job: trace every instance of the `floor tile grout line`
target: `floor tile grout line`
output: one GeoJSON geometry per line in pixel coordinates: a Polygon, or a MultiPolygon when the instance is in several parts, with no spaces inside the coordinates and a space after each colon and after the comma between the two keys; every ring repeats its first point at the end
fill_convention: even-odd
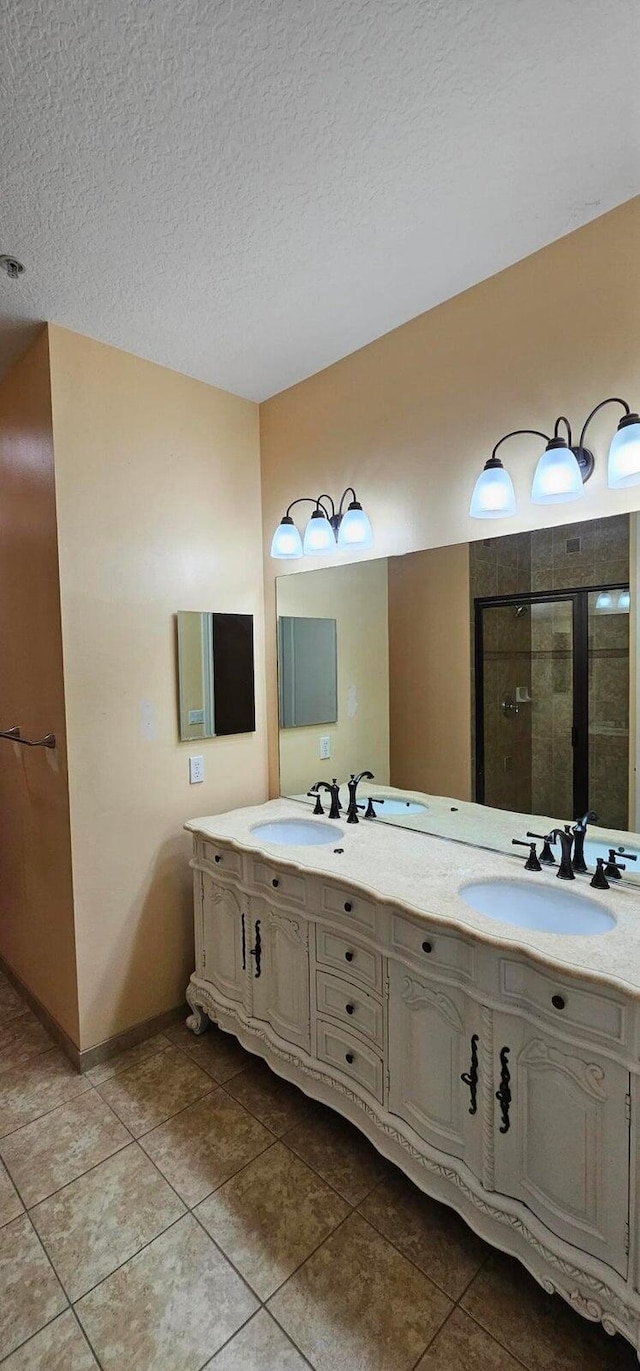
{"type": "MultiPolygon", "coordinates": [[[[161,1120],[153,1123],[151,1127],[145,1129],[139,1134],[132,1134],[136,1141],[147,1135],[184,1112],[201,1101],[206,1098],[216,1090],[221,1088],[219,1084],[209,1078],[212,1082],[211,1089],[205,1091],[187,1104],[182,1106],[173,1113],[161,1120]]],[[[104,1101],[113,1111],[121,1122],[124,1123],[114,1104],[105,1099],[99,1086],[93,1087],[104,1101]]],[[[131,1127],[125,1124],[129,1131],[132,1132],[131,1127]]]]}
{"type": "Polygon", "coordinates": [[[64,1309],[57,1312],[52,1318],[48,1320],[21,1342],[13,1348],[0,1361],[0,1369],[5,1365],[9,1358],[28,1345],[28,1343],[49,1327],[66,1312],[73,1312],[71,1307],[68,1303],[64,1309]]]}
{"type": "Polygon", "coordinates": [[[81,1335],[85,1339],[96,1362],[99,1371],[103,1371],[103,1364],[87,1332],[81,1323],[73,1303],[70,1307],[70,1311],[79,1330],[81,1335]]]}
{"type": "MultiPolygon", "coordinates": [[[[69,1300],[69,1305],[77,1312],[78,1305],[88,1296],[109,1280],[119,1271],[136,1258],[144,1251],[151,1246],[153,1242],[162,1237],[184,1219],[187,1215],[186,1211],[180,1214],[150,1239],[144,1243],[135,1251],[131,1253],[108,1273],[102,1277],[74,1300],[69,1300]]],[[[79,1322],[85,1331],[81,1318],[78,1313],[79,1322]]]]}
{"type": "Polygon", "coordinates": [[[418,1356],[410,1371],[416,1371],[420,1363],[437,1338],[438,1338],[456,1310],[457,1305],[453,1304],[440,1324],[429,1339],[418,1356]]]}
{"type": "Polygon", "coordinates": [[[374,1219],[361,1212],[360,1205],[371,1197],[372,1192],[361,1200],[355,1208],[360,1217],[370,1224],[377,1234],[387,1242],[424,1277],[430,1281],[455,1306],[464,1295],[488,1259],[489,1254],[482,1259],[477,1269],[473,1274],[457,1299],[435,1276],[426,1271],[391,1238],[378,1226],[374,1219]]]}
{"type": "MultiPolygon", "coordinates": [[[[59,1101],[49,1109],[37,1114],[32,1118],[25,1122],[19,1124],[14,1128],[0,1135],[0,1146],[5,1139],[13,1136],[22,1128],[28,1126],[29,1124],[38,1122],[46,1118],[57,1109],[69,1103],[81,1094],[85,1094],[94,1087],[88,1082],[86,1087],[77,1090],[66,1099],[59,1101]]],[[[81,1081],[85,1079],[78,1072],[77,1079],[81,1081]]]]}
{"type": "Polygon", "coordinates": [[[468,1310],[461,1305],[459,1307],[462,1313],[466,1315],[485,1335],[489,1337],[504,1351],[513,1358],[517,1365],[522,1367],[524,1371],[534,1371],[534,1369],[522,1360],[519,1354],[512,1351],[495,1333],[491,1332],[468,1310]]]}
{"type": "Polygon", "coordinates": [[[204,1196],[193,1205],[189,1205],[184,1201],[189,1211],[193,1213],[195,1209],[202,1205],[215,1194],[217,1194],[226,1185],[240,1177],[246,1170],[250,1168],[255,1161],[262,1158],[278,1144],[279,1140],[275,1138],[270,1142],[268,1142],[265,1146],[246,1162],[243,1162],[237,1170],[233,1172],[223,1180],[204,1196]]]}
{"type": "MultiPolygon", "coordinates": [[[[97,1070],[99,1066],[108,1065],[110,1059],[107,1058],[104,1063],[99,1063],[94,1068],[89,1068],[84,1072],[80,1072],[83,1078],[88,1080],[94,1089],[104,1085],[131,1070],[153,1060],[157,1056],[173,1044],[167,1039],[164,1045],[159,1046],[146,1056],[137,1061],[122,1067],[122,1070],[115,1070],[108,1075],[99,1080],[92,1079],[91,1072],[97,1070]]],[[[133,1049],[123,1049],[130,1052],[133,1049]]],[[[135,1046],[142,1046],[142,1043],[135,1046]]]]}
{"type": "MultiPolygon", "coordinates": [[[[114,1114],[117,1121],[125,1130],[128,1134],[128,1140],[105,1157],[94,1163],[69,1181],[65,1182],[40,1199],[29,1205],[24,1198],[17,1182],[14,1178],[6,1161],[0,1151],[0,1161],[5,1167],[26,1211],[29,1212],[38,1206],[59,1193],[112,1157],[125,1150],[130,1144],[136,1140],[119,1118],[114,1114]]],[[[63,1109],[73,1102],[71,1100],[57,1107],[63,1109]]],[[[35,1123],[40,1123],[40,1118],[30,1122],[35,1123]]],[[[82,1093],[86,1097],[91,1092],[87,1091],[82,1093]]],[[[2,1143],[5,1139],[0,1139],[0,1148],[2,1143]]],[[[32,1124],[26,1124],[25,1128],[32,1124]]],[[[57,1112],[54,1109],[51,1113],[57,1112]]],[[[105,1105],[107,1101],[102,1101],[105,1105]]],[[[15,1136],[15,1134],[5,1136],[15,1136]]],[[[76,1099],[80,1097],[72,1097],[76,1099]]]]}
{"type": "MultiPolygon", "coordinates": [[[[100,1167],[126,1151],[138,1141],[131,1136],[127,1141],[99,1161],[94,1163],[71,1180],[66,1182],[48,1195],[37,1201],[30,1206],[25,1206],[26,1211],[31,1215],[40,1206],[57,1197],[100,1167]]],[[[146,1158],[146,1153],[141,1149],[146,1158]]]]}

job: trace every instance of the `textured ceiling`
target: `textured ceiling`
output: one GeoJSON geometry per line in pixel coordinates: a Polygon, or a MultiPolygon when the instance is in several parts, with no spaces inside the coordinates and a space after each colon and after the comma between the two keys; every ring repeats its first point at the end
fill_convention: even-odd
{"type": "Polygon", "coordinates": [[[28,268],[19,284],[0,276],[0,366],[3,370],[24,345],[35,320],[49,319],[246,396],[261,400],[602,213],[640,191],[640,102],[636,60],[640,37],[638,0],[3,0],[0,17],[0,251],[15,252],[28,268]]]}

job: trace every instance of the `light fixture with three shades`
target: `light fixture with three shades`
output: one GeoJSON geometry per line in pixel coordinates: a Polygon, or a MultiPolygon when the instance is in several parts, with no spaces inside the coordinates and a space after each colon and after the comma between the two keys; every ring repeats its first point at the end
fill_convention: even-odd
{"type": "Polygon", "coordinates": [[[331,496],[324,494],[314,497],[301,497],[291,502],[273,536],[271,547],[271,557],[281,559],[291,559],[309,555],[318,556],[339,550],[348,551],[365,551],[373,546],[373,532],[369,518],[357,499],[355,490],[349,486],[343,493],[337,509],[331,496]],[[291,515],[294,506],[303,503],[312,503],[314,507],[307,524],[302,539],[291,515]],[[348,496],[352,497],[346,509],[342,507],[348,496]]]}
{"type": "Polygon", "coordinates": [[[518,429],[504,435],[495,446],[475,484],[469,511],[471,517],[482,519],[508,517],[516,513],[516,498],[512,479],[497,454],[498,449],[505,441],[519,435],[530,434],[545,440],[546,447],[537,464],[531,488],[531,502],[537,504],[559,503],[580,498],[584,492],[584,485],[591,475],[595,464],[594,455],[584,446],[587,429],[593,418],[604,406],[614,403],[622,406],[624,411],[610,445],[608,461],[608,484],[610,488],[619,488],[640,483],[640,416],[631,410],[626,401],[617,397],[611,397],[599,403],[590,413],[584,423],[578,444],[573,445],[570,422],[562,415],[556,420],[552,437],[534,429],[518,429]],[[566,429],[566,437],[560,436],[560,426],[566,429]]]}

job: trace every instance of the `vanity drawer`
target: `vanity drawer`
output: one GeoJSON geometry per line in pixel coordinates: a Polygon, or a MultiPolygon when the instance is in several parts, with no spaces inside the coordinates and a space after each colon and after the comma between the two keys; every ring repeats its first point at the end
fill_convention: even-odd
{"type": "Polygon", "coordinates": [[[316,971],[316,995],[317,1011],[320,1016],[327,1015],[339,1019],[370,1039],[381,1048],[383,1044],[383,1007],[381,1001],[339,976],[323,971],[316,971]]]}
{"type": "Polygon", "coordinates": [[[382,959],[380,954],[371,951],[356,940],[337,932],[319,923],[316,927],[316,957],[318,962],[348,975],[350,980],[354,976],[380,993],[382,985],[382,959]]]}
{"type": "Polygon", "coordinates": [[[323,883],[321,887],[321,911],[332,915],[337,914],[348,916],[349,923],[359,927],[373,934],[376,929],[376,907],[372,902],[362,897],[358,893],[348,889],[342,889],[337,885],[323,883]]]}
{"type": "Polygon", "coordinates": [[[241,878],[242,874],[242,854],[232,849],[222,847],[211,840],[202,839],[200,852],[203,859],[222,876],[241,878]]]}
{"type": "Polygon", "coordinates": [[[454,973],[468,980],[475,979],[475,948],[472,942],[460,935],[431,927],[426,923],[416,923],[394,912],[391,918],[391,946],[399,952],[410,955],[425,970],[432,968],[454,973]]]}
{"type": "Polygon", "coordinates": [[[319,1019],[317,1025],[317,1057],[351,1078],[358,1083],[381,1103],[383,1099],[383,1070],[381,1057],[370,1048],[341,1028],[319,1019]]]}
{"type": "Polygon", "coordinates": [[[273,891],[279,900],[283,899],[300,907],[307,907],[307,882],[305,878],[296,874],[273,867],[261,859],[253,859],[251,863],[251,878],[254,885],[262,891],[273,891]]]}
{"type": "Polygon", "coordinates": [[[625,1002],[613,992],[602,989],[591,989],[570,977],[565,977],[560,969],[557,975],[547,973],[514,959],[502,958],[500,962],[500,988],[503,999],[543,1016],[547,1020],[566,1030],[577,1028],[595,1038],[623,1043],[626,1037],[625,1002]]]}

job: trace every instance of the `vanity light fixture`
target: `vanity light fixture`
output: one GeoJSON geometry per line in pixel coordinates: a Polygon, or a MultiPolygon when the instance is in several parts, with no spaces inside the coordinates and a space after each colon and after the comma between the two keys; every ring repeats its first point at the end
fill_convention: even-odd
{"type": "Polygon", "coordinates": [[[593,472],[595,461],[593,454],[585,446],[587,429],[596,414],[605,406],[612,403],[622,405],[624,412],[610,446],[608,462],[608,486],[614,488],[640,483],[640,416],[631,410],[626,401],[618,397],[609,397],[594,408],[584,422],[578,444],[573,443],[571,427],[565,416],[559,416],[555,423],[553,438],[537,430],[525,429],[511,431],[499,440],[475,484],[469,511],[472,518],[494,518],[507,517],[516,513],[516,498],[511,478],[496,454],[501,444],[514,436],[529,434],[544,438],[547,445],[537,464],[531,488],[531,502],[538,504],[558,503],[582,498],[584,485],[593,472]],[[560,435],[560,425],[566,428],[566,438],[560,435]]]}
{"type": "Polygon", "coordinates": [[[337,511],[332,496],[325,494],[315,497],[301,497],[290,504],[273,536],[270,556],[281,559],[298,558],[304,555],[321,555],[337,550],[365,551],[373,546],[373,533],[370,521],[357,498],[355,490],[349,486],[342,494],[337,511]],[[314,506],[302,539],[290,513],[295,504],[310,503],[314,506]],[[345,511],[343,505],[348,496],[352,497],[345,511]]]}

